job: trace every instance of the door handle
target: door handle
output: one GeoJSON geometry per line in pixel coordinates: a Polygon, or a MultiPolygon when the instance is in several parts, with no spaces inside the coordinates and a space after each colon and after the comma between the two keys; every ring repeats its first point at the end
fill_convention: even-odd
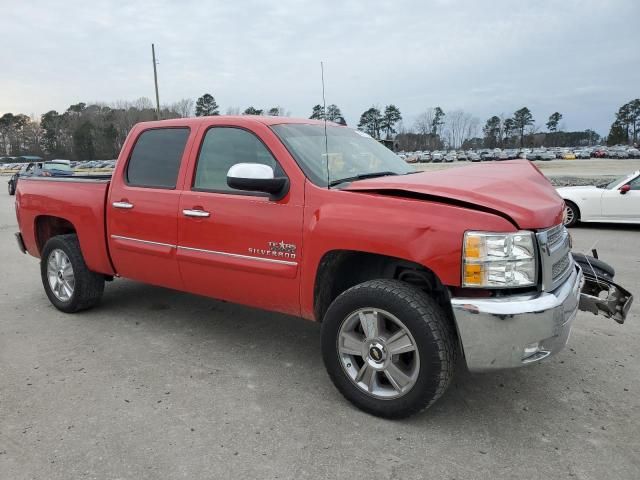
{"type": "Polygon", "coordinates": [[[192,217],[205,218],[210,216],[210,213],[206,211],[202,210],[190,209],[185,209],[182,211],[184,216],[192,217]]]}
{"type": "Polygon", "coordinates": [[[126,201],[116,201],[118,202],[113,202],[112,205],[114,208],[125,209],[131,209],[135,206],[134,205],[126,201]]]}

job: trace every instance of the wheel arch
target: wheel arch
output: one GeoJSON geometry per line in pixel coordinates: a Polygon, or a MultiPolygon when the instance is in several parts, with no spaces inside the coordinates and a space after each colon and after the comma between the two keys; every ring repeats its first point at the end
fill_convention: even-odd
{"type": "Polygon", "coordinates": [[[45,244],[51,238],[55,236],[67,234],[78,234],[77,230],[73,223],[64,217],[48,215],[37,215],[34,220],[34,228],[36,244],[39,253],[41,254],[45,244]]]}
{"type": "Polygon", "coordinates": [[[413,285],[433,296],[439,305],[444,309],[451,321],[455,323],[447,289],[433,271],[425,266],[409,260],[370,252],[354,250],[332,250],[325,253],[319,263],[314,280],[313,300],[314,316],[316,320],[321,322],[329,306],[340,294],[353,286],[369,280],[380,279],[396,279],[413,285]]]}
{"type": "Polygon", "coordinates": [[[581,209],[579,205],[574,199],[568,198],[563,198],[565,204],[570,204],[575,208],[577,215],[577,220],[581,220],[581,209]]]}

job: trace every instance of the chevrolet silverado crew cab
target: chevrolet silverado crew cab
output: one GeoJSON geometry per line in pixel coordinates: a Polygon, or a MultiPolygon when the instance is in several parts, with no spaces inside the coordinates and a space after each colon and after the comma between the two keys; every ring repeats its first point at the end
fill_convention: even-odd
{"type": "MultiPolygon", "coordinates": [[[[322,322],[321,348],[328,375],[343,395],[361,409],[380,416],[403,417],[428,407],[443,394],[450,382],[459,355],[472,372],[517,367],[538,362],[564,347],[575,319],[585,275],[570,253],[570,238],[563,224],[563,201],[542,174],[526,160],[477,165],[428,173],[417,172],[380,143],[360,132],[330,123],[277,117],[221,116],[148,122],[136,125],[127,137],[112,177],[26,177],[18,183],[16,202],[19,248],[41,259],[41,276],[46,294],[55,307],[70,314],[98,304],[106,281],[120,277],[322,322]]],[[[623,321],[631,301],[630,295],[608,302],[613,314],[623,321]]],[[[592,294],[590,308],[598,312],[600,299],[592,294]]]]}

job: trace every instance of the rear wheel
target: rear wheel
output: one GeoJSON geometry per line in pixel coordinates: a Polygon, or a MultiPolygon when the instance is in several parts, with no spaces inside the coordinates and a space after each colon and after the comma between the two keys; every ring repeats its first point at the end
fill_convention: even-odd
{"type": "Polygon", "coordinates": [[[580,217],[580,213],[578,207],[574,203],[569,201],[565,201],[565,208],[564,225],[567,227],[571,227],[578,223],[580,217]]]}
{"type": "Polygon", "coordinates": [[[84,260],[76,234],[54,236],[46,243],[41,255],[41,275],[44,288],[49,299],[56,308],[66,313],[72,313],[93,307],[100,301],[104,288],[104,276],[93,272],[88,269],[84,260]]]}
{"type": "Polygon", "coordinates": [[[432,404],[444,393],[452,378],[457,354],[455,335],[451,321],[439,305],[424,292],[408,284],[394,280],[372,280],[356,286],[343,293],[332,303],[325,316],[322,327],[322,349],[324,362],[330,377],[340,392],[360,409],[378,416],[390,418],[402,418],[423,410],[432,404]]]}
{"type": "Polygon", "coordinates": [[[8,193],[11,197],[12,196],[15,194],[15,185],[13,181],[9,181],[8,184],[8,193]]]}

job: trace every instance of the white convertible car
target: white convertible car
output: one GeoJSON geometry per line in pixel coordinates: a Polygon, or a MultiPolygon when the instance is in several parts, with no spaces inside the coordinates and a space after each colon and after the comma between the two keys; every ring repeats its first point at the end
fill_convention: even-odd
{"type": "Polygon", "coordinates": [[[557,189],[558,194],[565,200],[565,226],[572,226],[579,222],[596,222],[629,223],[640,224],[640,171],[635,171],[604,185],[596,186],[585,186],[563,187],[557,189]]]}

